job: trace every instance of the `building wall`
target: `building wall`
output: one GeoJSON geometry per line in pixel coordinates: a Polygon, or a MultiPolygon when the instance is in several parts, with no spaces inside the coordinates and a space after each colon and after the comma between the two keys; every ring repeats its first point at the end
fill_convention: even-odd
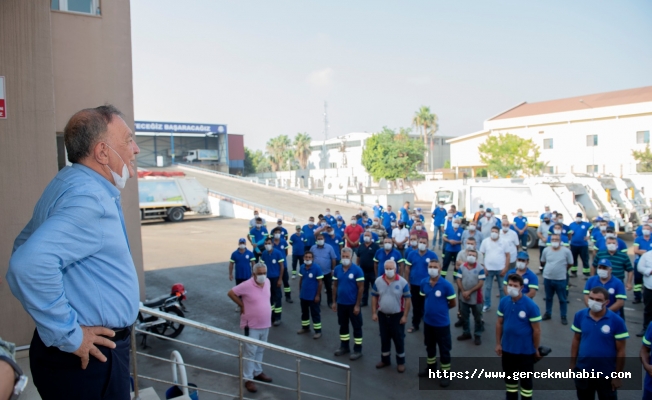
{"type": "MultiPolygon", "coordinates": [[[[7,106],[8,118],[0,121],[0,205],[0,227],[0,274],[3,278],[0,284],[0,322],[0,337],[20,345],[29,344],[34,327],[32,320],[13,296],[4,280],[14,239],[31,218],[32,211],[44,188],[57,173],[61,153],[57,148],[57,133],[61,133],[71,115],[81,109],[111,103],[123,111],[127,124],[133,127],[133,97],[131,59],[130,13],[129,0],[103,1],[102,16],[81,15],[50,11],[50,1],[1,0],[0,5],[0,74],[7,77],[7,106]]],[[[144,294],[143,263],[137,188],[137,181],[133,179],[128,182],[122,197],[127,230],[134,260],[139,275],[142,298],[144,294]]]]}

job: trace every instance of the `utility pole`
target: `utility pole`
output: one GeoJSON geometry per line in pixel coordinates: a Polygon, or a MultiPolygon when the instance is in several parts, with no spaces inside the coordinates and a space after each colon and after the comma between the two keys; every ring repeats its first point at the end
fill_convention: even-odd
{"type": "Polygon", "coordinates": [[[325,141],[326,142],[328,135],[328,124],[327,107],[327,103],[328,102],[324,101],[324,141],[322,147],[322,169],[324,169],[328,168],[327,152],[326,145],[325,141]]]}

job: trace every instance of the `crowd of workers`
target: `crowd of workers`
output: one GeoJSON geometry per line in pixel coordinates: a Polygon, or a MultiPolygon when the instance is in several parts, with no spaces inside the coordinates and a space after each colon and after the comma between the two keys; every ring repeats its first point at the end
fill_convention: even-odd
{"type": "MultiPolygon", "coordinates": [[[[558,299],[561,324],[568,325],[567,307],[570,279],[578,276],[580,260],[584,279],[584,309],[575,314],[570,327],[574,333],[571,354],[572,368],[609,372],[622,372],[626,340],[629,336],[625,322],[624,307],[628,291],[634,290],[634,303],[645,302],[644,328],[636,335],[643,338],[641,353],[643,365],[647,372],[645,398],[652,398],[652,368],[649,355],[652,338],[652,276],[651,227],[646,218],[636,231],[634,247],[635,261],[631,262],[625,242],[618,238],[608,214],[588,222],[580,212],[568,226],[562,214],[546,209],[537,222],[536,238],[530,236],[528,219],[520,208],[511,220],[507,215],[497,216],[484,207],[467,221],[453,205],[447,211],[442,201],[432,212],[431,238],[420,208],[412,209],[407,201],[397,214],[388,206],[375,205],[371,216],[363,209],[346,221],[338,211],[331,215],[330,209],[289,232],[280,220],[268,230],[267,222],[255,213],[246,239],[240,239],[229,266],[229,277],[238,285],[229,294],[242,313],[241,324],[243,328],[264,330],[281,324],[283,296],[286,303],[293,303],[290,281],[298,276],[301,317],[299,334],[310,333],[311,321],[314,339],[322,338],[321,297],[325,291],[326,306],[337,312],[340,340],[335,356],[349,355],[350,361],[361,358],[363,336],[361,307],[371,306],[371,320],[378,323],[381,340],[381,358],[376,368],[391,366],[391,347],[393,342],[398,373],[406,372],[404,334],[422,330],[428,367],[419,371],[419,377],[428,376],[429,371],[450,371],[452,342],[449,309],[457,309],[456,327],[463,329],[457,340],[473,340],[475,345],[481,345],[484,331],[483,314],[492,309],[492,289],[496,280],[498,295],[495,352],[501,357],[504,372],[533,371],[533,364],[544,355],[546,348],[540,346],[541,322],[552,318],[554,296],[558,299]],[[245,286],[270,291],[264,296],[265,306],[270,301],[272,310],[261,307],[264,318],[250,317],[245,286]],[[527,251],[531,240],[536,240],[539,248],[539,269],[545,294],[545,310],[542,315],[533,298],[538,294],[540,279],[527,251]],[[252,326],[252,321],[265,320],[262,325],[252,326]],[[473,331],[469,322],[473,315],[473,331]]],[[[579,399],[615,398],[621,379],[607,380],[576,379],[577,394],[579,399]]],[[[533,384],[530,378],[506,382],[507,399],[532,398],[533,384]]],[[[257,391],[253,380],[271,382],[257,363],[251,363],[245,374],[247,391],[257,391]]],[[[249,347],[247,358],[262,360],[254,345],[249,347]]],[[[441,377],[439,384],[444,388],[451,384],[450,378],[441,377]]]]}

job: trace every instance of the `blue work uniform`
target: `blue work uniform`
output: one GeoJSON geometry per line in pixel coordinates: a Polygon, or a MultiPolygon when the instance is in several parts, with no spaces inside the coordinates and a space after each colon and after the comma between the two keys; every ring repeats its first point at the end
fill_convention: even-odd
{"type": "Polygon", "coordinates": [[[300,290],[300,300],[314,301],[314,300],[318,293],[319,281],[323,279],[323,274],[321,268],[313,263],[308,269],[305,264],[301,265],[300,269],[299,274],[302,278],[300,290]]]}
{"type": "Polygon", "coordinates": [[[461,227],[454,229],[451,223],[446,229],[443,236],[450,240],[460,241],[460,243],[454,245],[447,241],[445,247],[445,252],[457,253],[457,252],[461,251],[461,241],[462,235],[464,231],[461,227]]]}
{"type": "Polygon", "coordinates": [[[379,205],[374,205],[373,210],[373,214],[375,218],[380,218],[382,214],[383,211],[383,207],[379,205]]]}
{"type": "Polygon", "coordinates": [[[267,276],[270,281],[274,279],[278,279],[280,275],[280,263],[285,262],[285,254],[278,250],[273,248],[271,252],[265,250],[259,257],[260,261],[261,261],[266,265],[267,269],[267,276]]]}
{"type": "Polygon", "coordinates": [[[282,237],[277,244],[274,240],[272,240],[272,244],[274,248],[274,249],[279,250],[282,254],[287,255],[289,245],[282,237]]]}
{"type": "Polygon", "coordinates": [[[502,351],[512,354],[521,354],[528,355],[535,354],[536,350],[532,339],[533,335],[532,323],[539,323],[542,319],[539,308],[532,299],[526,296],[522,296],[519,300],[515,301],[509,296],[501,298],[496,315],[503,318],[503,334],[501,340],[502,351]]]}
{"type": "MultiPolygon", "coordinates": [[[[598,251],[603,250],[607,250],[606,243],[606,237],[599,235],[600,236],[596,236],[596,238],[594,241],[594,248],[598,250],[598,251]]],[[[624,252],[628,251],[627,250],[627,246],[625,242],[621,239],[617,237],[617,242],[618,246],[617,251],[624,252]]]]}
{"type": "Polygon", "coordinates": [[[327,244],[331,245],[336,256],[336,262],[340,263],[339,262],[341,258],[341,246],[342,246],[344,242],[341,236],[336,235],[332,236],[327,233],[324,233],[324,238],[325,244],[327,244]]]}
{"type": "MultiPolygon", "coordinates": [[[[526,268],[526,272],[522,276],[523,280],[523,284],[522,293],[524,294],[528,294],[530,289],[537,291],[539,290],[538,282],[538,278],[536,274],[530,270],[526,268]]],[[[503,281],[503,285],[508,285],[508,277],[513,274],[517,274],[517,269],[511,269],[506,273],[503,281]]]]}
{"type": "Polygon", "coordinates": [[[424,322],[430,326],[439,327],[446,327],[450,325],[448,301],[452,300],[456,298],[456,294],[452,284],[443,277],[440,276],[438,280],[434,286],[431,285],[429,276],[422,280],[420,286],[420,295],[424,297],[424,322]]]}
{"type": "Polygon", "coordinates": [[[574,222],[569,225],[569,233],[572,234],[570,242],[570,246],[576,246],[581,247],[590,245],[586,239],[592,226],[589,222],[582,222],[578,223],[574,222]]]}
{"type": "Polygon", "coordinates": [[[382,214],[382,224],[386,231],[391,234],[392,226],[391,227],[391,222],[396,222],[397,218],[396,214],[392,211],[390,212],[384,211],[382,214]]]}
{"type": "Polygon", "coordinates": [[[431,260],[438,260],[438,256],[433,251],[427,250],[422,256],[418,249],[416,250],[411,250],[404,261],[410,268],[409,281],[412,285],[417,286],[425,279],[429,277],[428,272],[428,265],[431,260]]]}
{"type": "Polygon", "coordinates": [[[303,256],[305,253],[305,239],[304,241],[303,233],[299,234],[295,233],[290,237],[289,244],[291,245],[292,249],[292,255],[295,256],[303,256]]]}
{"type": "Polygon", "coordinates": [[[617,354],[616,345],[616,341],[621,340],[626,340],[629,336],[625,322],[621,317],[612,311],[607,309],[605,314],[600,320],[596,321],[589,315],[589,308],[584,308],[576,313],[571,328],[575,333],[581,334],[579,349],[577,357],[576,368],[590,371],[595,370],[603,373],[603,375],[608,375],[615,371],[617,354]]]}
{"type": "Polygon", "coordinates": [[[376,252],[374,257],[374,261],[378,263],[377,274],[378,278],[384,274],[384,265],[387,260],[392,260],[396,262],[397,268],[397,273],[401,272],[399,269],[399,262],[402,261],[402,257],[399,251],[393,248],[388,253],[382,248],[376,252]]]}
{"type": "Polygon", "coordinates": [[[277,227],[273,228],[281,231],[281,238],[285,239],[287,242],[288,238],[288,231],[282,226],[278,226],[277,224],[277,227]]]}
{"type": "MultiPolygon", "coordinates": [[[[609,281],[602,283],[599,276],[595,275],[588,279],[585,285],[583,292],[585,295],[589,295],[592,288],[597,287],[603,287],[608,291],[609,295],[609,302],[608,307],[614,304],[618,299],[627,300],[627,295],[624,283],[619,279],[613,276],[610,277],[609,281]]],[[[622,312],[622,308],[618,311],[622,312]]],[[[617,314],[621,314],[620,312],[617,314]]]]}
{"type": "Polygon", "coordinates": [[[514,218],[514,223],[515,227],[519,229],[519,230],[524,228],[528,225],[528,221],[527,217],[524,216],[520,217],[518,216],[514,218]]]}
{"type": "MultiPolygon", "coordinates": [[[[568,225],[562,224],[562,230],[561,234],[567,236],[568,236],[570,229],[568,225]]],[[[549,229],[549,233],[551,236],[554,232],[554,224],[551,225],[549,229]]]]}
{"type": "MultiPolygon", "coordinates": [[[[561,233],[560,238],[562,245],[567,247],[571,244],[570,243],[568,236],[564,234],[562,234],[561,233]]],[[[549,246],[551,242],[551,235],[549,235],[546,242],[546,246],[549,246]]]]}
{"type": "Polygon", "coordinates": [[[251,228],[249,232],[249,236],[254,247],[255,254],[260,254],[264,249],[264,243],[265,239],[269,236],[269,234],[265,226],[263,226],[259,229],[255,227],[251,228]]]}
{"type": "Polygon", "coordinates": [[[254,254],[250,250],[246,249],[242,253],[238,250],[234,251],[231,256],[230,262],[234,263],[235,275],[235,279],[238,281],[242,281],[246,280],[250,278],[252,274],[252,267],[251,263],[255,258],[254,254]]]}
{"type": "Polygon", "coordinates": [[[307,224],[302,227],[302,230],[304,234],[304,239],[305,247],[308,248],[312,247],[315,244],[316,240],[314,231],[317,229],[317,225],[313,224],[312,227],[307,224]]]}
{"type": "Polygon", "coordinates": [[[355,264],[351,264],[346,272],[341,264],[340,264],[335,267],[333,274],[333,280],[338,281],[337,300],[337,304],[348,305],[355,305],[357,301],[358,291],[357,282],[364,282],[364,274],[361,268],[355,264]]]}
{"type": "Polygon", "coordinates": [[[399,209],[400,215],[400,220],[404,222],[406,225],[408,224],[410,220],[409,213],[408,209],[406,209],[403,207],[399,209]]]}
{"type": "Polygon", "coordinates": [[[324,220],[331,226],[335,225],[336,223],[336,219],[334,216],[330,215],[324,215],[324,220]]]}
{"type": "MultiPolygon", "coordinates": [[[[645,373],[644,386],[644,399],[652,398],[652,378],[649,374],[645,373]]],[[[643,345],[650,349],[652,345],[652,324],[649,324],[643,337],[642,341],[643,345]]]]}

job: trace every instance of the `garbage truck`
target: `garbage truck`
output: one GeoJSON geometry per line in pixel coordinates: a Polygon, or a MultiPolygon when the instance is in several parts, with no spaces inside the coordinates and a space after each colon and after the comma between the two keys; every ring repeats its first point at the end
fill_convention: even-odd
{"type": "Polygon", "coordinates": [[[194,150],[190,150],[184,155],[183,159],[187,162],[191,163],[192,162],[215,162],[219,161],[218,150],[208,149],[196,149],[194,150]]]}
{"type": "Polygon", "coordinates": [[[172,222],[179,222],[183,220],[186,213],[192,213],[196,215],[212,215],[211,209],[208,197],[208,189],[202,186],[195,178],[177,177],[146,177],[138,179],[139,191],[139,201],[141,216],[141,220],[162,219],[172,222]]]}

